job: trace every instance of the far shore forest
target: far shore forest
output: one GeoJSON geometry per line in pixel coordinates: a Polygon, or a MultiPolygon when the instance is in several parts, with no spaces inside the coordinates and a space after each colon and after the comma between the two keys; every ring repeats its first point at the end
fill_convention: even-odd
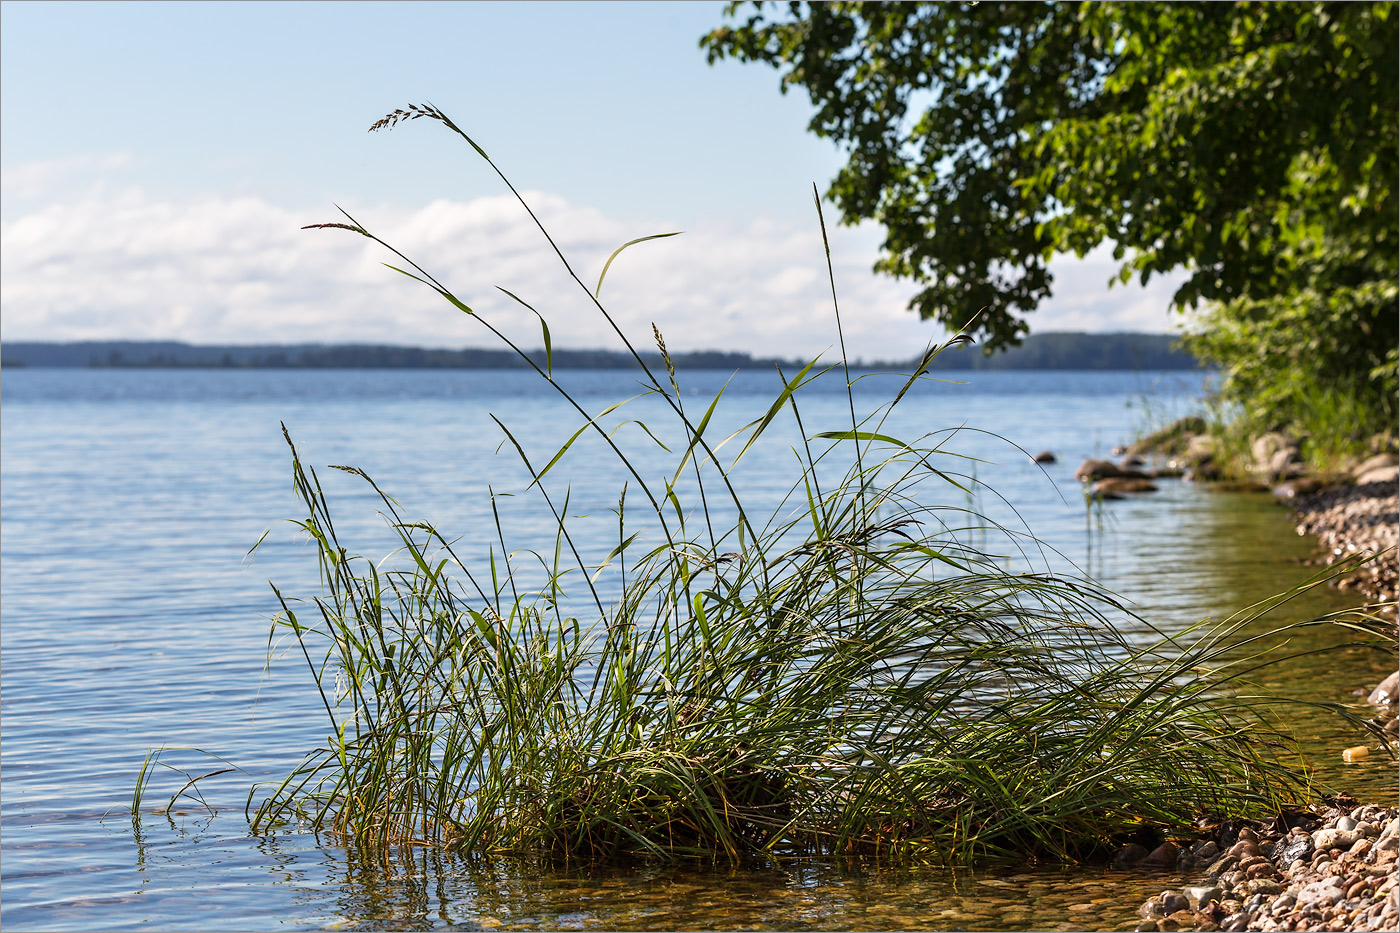
{"type": "MultiPolygon", "coordinates": [[[[290,368],[521,369],[528,365],[511,350],[479,348],[455,349],[363,344],[238,345],[195,345],[172,341],[88,341],[80,342],[6,342],[3,346],[4,367],[164,368],[290,368]]],[[[977,346],[963,346],[938,356],[928,368],[943,371],[1005,370],[1192,370],[1201,364],[1170,335],[1137,333],[1045,333],[1029,335],[1020,345],[985,354],[977,346]]],[[[772,370],[775,364],[798,371],[810,361],[795,358],[757,357],[742,352],[704,350],[669,354],[675,367],[686,369],[772,370]]],[[[551,354],[555,369],[632,369],[637,363],[629,353],[602,349],[570,349],[554,347],[551,354]]],[[[908,371],[920,361],[915,358],[904,360],[853,360],[861,368],[908,371]]],[[[542,348],[529,354],[539,364],[546,358],[542,348]]]]}

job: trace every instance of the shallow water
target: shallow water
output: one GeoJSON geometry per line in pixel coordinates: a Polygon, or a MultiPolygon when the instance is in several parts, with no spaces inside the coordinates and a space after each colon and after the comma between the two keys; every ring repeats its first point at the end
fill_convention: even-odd
{"type": "MultiPolygon", "coordinates": [[[[252,838],[241,812],[251,784],[280,777],[324,735],[324,710],[294,658],[267,663],[271,579],[290,594],[315,592],[314,555],[280,520],[295,516],[283,420],[310,464],[351,463],[365,468],[413,514],[462,536],[462,551],[483,553],[494,533],[486,490],[517,491],[526,476],[486,412],[495,412],[533,452],[572,434],[578,419],[521,373],[6,370],[0,426],[0,667],[0,828],[0,922],[8,929],[261,929],[474,927],[873,929],[1113,929],[1131,925],[1133,910],[1163,879],[1095,870],[947,874],[935,869],[881,870],[817,861],[735,872],[659,869],[586,875],[548,874],[504,862],[488,867],[417,849],[379,863],[302,832],[252,838]],[[144,812],[135,827],[125,807],[147,748],[202,747],[242,768],[199,783],[217,817],[195,806],[169,817],[144,812]],[[246,552],[269,527],[274,532],[250,559],[246,552]]],[[[913,392],[887,430],[900,435],[959,428],[948,447],[978,460],[954,462],[984,485],[975,504],[1011,524],[1021,519],[1055,550],[1042,557],[1054,570],[1082,569],[1134,603],[1140,616],[1169,631],[1223,616],[1306,578],[1310,548],[1268,496],[1218,495],[1170,481],[1157,494],[1087,512],[1071,475],[1077,463],[1190,406],[1201,380],[1186,374],[970,373],[966,385],[934,384],[913,392]],[[1061,455],[1046,475],[1008,442],[1061,455]]],[[[1383,757],[1343,766],[1338,750],[1360,740],[1334,718],[1280,710],[1303,735],[1325,781],[1359,795],[1394,800],[1395,766],[1383,757]]],[[[1385,658],[1333,654],[1279,668],[1265,686],[1344,702],[1385,674],[1385,658]]],[[[344,532],[374,554],[387,541],[370,492],[351,477],[323,470],[344,532]]],[[[622,480],[593,449],[579,449],[557,471],[572,486],[576,510],[605,516],[622,480]]],[[[740,467],[741,482],[754,499],[775,503],[786,489],[796,432],[785,426],[740,467]]],[[[744,372],[730,384],[716,420],[735,427],[761,414],[773,391],[772,377],[744,372]]],[[[591,411],[638,391],[624,373],[568,374],[591,411]]],[[[537,540],[549,527],[545,508],[524,498],[502,501],[514,547],[537,540]]],[[[841,425],[844,394],[817,391],[803,404],[808,430],[841,425]]],[[[1282,609],[1275,620],[1311,617],[1347,604],[1344,596],[1322,589],[1282,609]]],[[[199,753],[170,751],[164,759],[195,776],[222,766],[199,753]]],[[[699,403],[718,390],[727,374],[681,373],[699,403]]],[[[153,780],[152,800],[174,792],[188,777],[163,770],[153,780]]],[[[929,491],[960,507],[966,496],[950,487],[929,491]]],[[[662,469],[668,457],[640,452],[646,469],[662,469]]],[[[878,386],[865,382],[858,397],[873,405],[878,386]]]]}

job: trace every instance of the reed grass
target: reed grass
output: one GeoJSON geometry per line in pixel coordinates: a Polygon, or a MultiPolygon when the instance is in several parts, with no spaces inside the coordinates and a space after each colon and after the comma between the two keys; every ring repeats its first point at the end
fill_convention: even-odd
{"type": "MultiPolygon", "coordinates": [[[[856,409],[847,357],[791,372],[762,416],[722,440],[710,428],[722,394],[689,407],[659,330],[652,334],[666,366],[653,372],[601,302],[555,246],[560,261],[636,359],[639,377],[671,423],[646,430],[682,436],[672,472],[658,480],[639,468],[609,429],[619,406],[591,413],[553,377],[548,319],[537,311],[546,353],[542,366],[417,264],[349,216],[331,225],[378,241],[396,258],[389,267],[424,284],[512,348],[577,411],[578,434],[546,456],[515,447],[557,523],[553,539],[512,551],[503,522],[488,553],[461,553],[444,531],[409,516],[359,468],[336,466],[373,487],[398,549],[374,560],[338,535],[326,489],[288,435],[295,487],[306,513],[297,523],[317,548],[322,592],[303,600],[283,595],[273,631],[289,637],[322,692],[329,738],[282,782],[254,789],[249,805],[255,832],[296,820],[371,847],[417,843],[566,860],[844,854],[960,861],[989,856],[1087,857],[1136,832],[1183,826],[1200,815],[1233,816],[1278,810],[1308,789],[1274,702],[1239,689],[1259,663],[1256,620],[1274,604],[1143,646],[1114,625],[1128,613],[1112,596],[1083,581],[1008,567],[1002,557],[966,543],[989,532],[1034,558],[1035,539],[979,515],[958,459],[935,437],[905,441],[886,433],[886,420],[943,347],[932,346],[887,403],[866,417],[856,409]],[[595,434],[629,477],[617,500],[615,539],[607,554],[584,554],[551,473],[585,433],[595,434]],[[731,474],[778,419],[791,417],[801,432],[790,492],[776,509],[752,513],[731,474]],[[850,418],[835,426],[804,422],[803,391],[818,379],[845,379],[850,418]]],[[[372,130],[426,117],[460,136],[516,191],[479,145],[436,108],[418,105],[386,116],[372,130]]],[[[1314,622],[1372,628],[1361,613],[1314,622]]]]}

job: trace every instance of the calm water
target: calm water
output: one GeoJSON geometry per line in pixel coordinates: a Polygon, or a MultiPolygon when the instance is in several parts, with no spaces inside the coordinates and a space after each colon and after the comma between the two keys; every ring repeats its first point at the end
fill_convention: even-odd
{"type": "MultiPolygon", "coordinates": [[[[1162,879],[1097,871],[959,873],[814,863],[721,873],[676,869],[558,875],[504,862],[487,866],[417,849],[371,858],[301,832],[251,837],[242,811],[251,784],[283,776],[324,735],[319,700],[294,658],[268,660],[268,618],[276,608],[269,581],[296,595],[315,590],[314,554],[283,521],[296,516],[283,421],[309,463],[360,465],[414,515],[460,537],[459,554],[485,554],[494,534],[487,494],[522,491],[527,476],[488,413],[495,413],[541,462],[578,427],[579,416],[521,372],[316,372],[8,370],[3,373],[0,457],[0,667],[0,776],[0,922],[8,929],[616,928],[935,929],[1131,929],[1133,909],[1162,879]],[[240,768],[199,784],[217,816],[199,808],[133,821],[125,806],[148,748],[204,748],[240,768]],[[270,528],[268,540],[250,559],[248,549],[270,528]]],[[[1142,616],[1167,629],[1227,614],[1306,577],[1307,544],[1267,496],[1214,495],[1177,483],[1088,517],[1072,471],[1078,463],[1189,407],[1202,389],[1198,375],[1122,373],[972,373],[965,384],[927,384],[910,395],[886,430],[911,437],[948,430],[949,466],[979,480],[976,505],[1011,525],[1024,521],[1050,548],[1034,558],[1059,571],[1084,570],[1135,604],[1142,616]],[[1060,455],[1047,476],[1011,444],[1060,455]]],[[[586,444],[556,467],[557,482],[570,485],[586,543],[605,549],[622,475],[586,444]]],[[[1326,780],[1362,796],[1394,796],[1395,768],[1375,760],[1343,770],[1337,750],[1357,740],[1330,720],[1297,718],[1326,780]]],[[[1340,701],[1384,675],[1383,659],[1332,657],[1277,674],[1271,686],[1340,701]]],[[[796,431],[784,421],[735,474],[751,502],[777,503],[790,481],[796,431]]],[[[323,469],[343,537],[378,555],[387,540],[370,491],[355,478],[323,469]]],[[[762,414],[776,387],[768,374],[741,373],[731,381],[716,418],[716,437],[762,414]]],[[[501,499],[512,547],[551,547],[546,510],[532,498],[501,499]]],[[[593,413],[639,389],[625,373],[571,373],[567,380],[593,413]]],[[[803,400],[807,432],[842,427],[845,398],[835,382],[803,400]]],[[[657,477],[673,462],[632,426],[617,435],[657,477]]],[[[700,411],[728,374],[682,373],[700,411]]],[[[196,752],[167,751],[165,760],[194,776],[221,766],[196,752]]],[[[1301,618],[1345,605],[1335,593],[1321,592],[1285,610],[1301,618]]],[[[890,383],[866,379],[856,400],[870,408],[889,395],[890,383]]],[[[188,777],[162,770],[151,799],[174,792],[188,777]]],[[[966,507],[966,495],[950,487],[929,492],[966,507]]],[[[654,402],[644,399],[631,417],[654,417],[654,402]]]]}

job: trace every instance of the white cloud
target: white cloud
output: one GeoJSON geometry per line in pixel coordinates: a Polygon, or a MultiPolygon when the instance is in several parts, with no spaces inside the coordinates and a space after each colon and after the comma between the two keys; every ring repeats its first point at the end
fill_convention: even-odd
{"type": "Polygon", "coordinates": [[[51,192],[61,184],[72,186],[75,178],[95,179],[130,165],[131,161],[129,155],[118,153],[74,156],[43,161],[33,161],[0,168],[0,198],[7,202],[39,198],[51,192]]]}
{"type": "MultiPolygon", "coordinates": [[[[86,194],[20,214],[0,227],[0,286],[3,290],[3,339],[176,339],[202,343],[303,342],[376,342],[438,346],[493,345],[490,335],[425,288],[383,267],[403,263],[370,240],[339,230],[301,231],[308,222],[340,220],[333,209],[312,217],[248,197],[157,198],[142,190],[93,187],[86,194]]],[[[678,237],[638,244],[616,258],[602,296],[626,334],[647,345],[654,320],[674,350],[716,348],[785,356],[814,354],[837,342],[821,239],[815,220],[805,225],[760,219],[707,221],[678,237]]],[[[436,201],[418,210],[353,208],[356,218],[438,277],[465,302],[528,348],[542,344],[536,319],[493,286],[504,286],[547,316],[556,347],[618,346],[601,317],[514,199],[506,195],[467,202],[436,201]]],[[[879,245],[878,229],[832,228],[832,252],[847,344],[853,357],[908,357],[942,332],[904,310],[915,285],[874,276],[869,270],[879,245]]],[[[1058,296],[1032,318],[1036,330],[1165,330],[1171,322],[1165,310],[1172,284],[1105,289],[1115,265],[1109,255],[1095,253],[1079,264],[1056,261],[1058,296]]],[[[525,195],[590,290],[611,251],[633,237],[678,229],[673,223],[624,221],[543,193],[525,195]]]]}
{"type": "Polygon", "coordinates": [[[1034,330],[1102,332],[1121,331],[1163,332],[1172,330],[1179,316],[1170,311],[1171,298],[1187,276],[1181,271],[1152,278],[1145,287],[1140,285],[1136,277],[1126,284],[1117,283],[1117,273],[1122,263],[1112,258],[1113,244],[1103,244],[1080,260],[1072,256],[1061,256],[1052,261],[1050,269],[1054,277],[1054,295],[1037,310],[1031,319],[1034,330]]]}

